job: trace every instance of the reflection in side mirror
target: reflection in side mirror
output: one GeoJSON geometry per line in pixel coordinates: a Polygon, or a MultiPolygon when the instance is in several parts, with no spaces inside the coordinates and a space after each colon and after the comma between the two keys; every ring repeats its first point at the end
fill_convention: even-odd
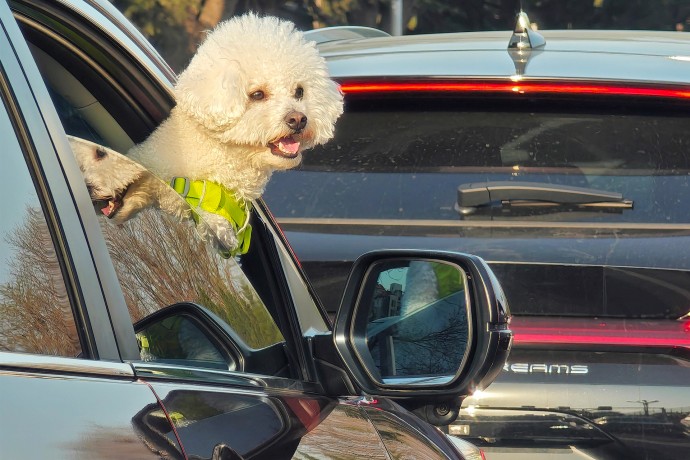
{"type": "MultiPolygon", "coordinates": [[[[336,319],[332,341],[338,355],[333,356],[326,341],[314,338],[316,355],[324,364],[320,368],[334,393],[350,387],[352,392],[397,398],[412,409],[458,406],[462,397],[487,387],[500,372],[507,358],[512,341],[512,333],[509,328],[510,311],[500,284],[487,263],[479,257],[455,252],[416,250],[380,250],[363,254],[353,265],[336,319]],[[347,376],[330,370],[335,366],[344,366],[347,376]]],[[[437,423],[449,423],[449,417],[440,417],[437,423]]]]}
{"type": "Polygon", "coordinates": [[[251,373],[284,377],[290,375],[289,361],[285,351],[284,341],[280,341],[261,348],[255,348],[246,343],[238,333],[224,320],[207,308],[190,302],[181,302],[156,311],[135,323],[134,328],[139,344],[140,356],[144,366],[149,363],[155,366],[159,364],[251,373]]]}
{"type": "Polygon", "coordinates": [[[377,263],[371,269],[368,277],[369,285],[365,286],[358,308],[368,309],[365,333],[368,353],[360,359],[372,362],[379,374],[376,379],[385,384],[413,384],[446,383],[451,380],[466,360],[471,331],[469,323],[466,275],[454,265],[439,261],[409,260],[394,260],[377,263]]]}
{"type": "Polygon", "coordinates": [[[237,362],[209,338],[209,332],[204,332],[203,326],[189,314],[179,313],[164,317],[157,321],[149,322],[146,326],[137,328],[136,334],[142,361],[226,370],[236,370],[237,362]]]}

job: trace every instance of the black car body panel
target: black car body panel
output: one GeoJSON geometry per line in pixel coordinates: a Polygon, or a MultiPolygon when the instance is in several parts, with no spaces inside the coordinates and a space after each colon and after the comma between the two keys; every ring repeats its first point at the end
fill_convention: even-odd
{"type": "Polygon", "coordinates": [[[368,236],[360,234],[372,230],[370,226],[342,225],[316,225],[303,233],[292,229],[303,224],[291,224],[287,218],[283,224],[287,238],[300,256],[300,260],[328,311],[335,311],[353,258],[357,257],[359,248],[374,250],[378,248],[428,248],[469,252],[479,255],[489,262],[509,296],[512,309],[524,315],[558,315],[587,317],[596,316],[625,318],[676,319],[688,313],[683,307],[690,291],[683,288],[689,280],[689,271],[667,268],[683,263],[686,256],[677,250],[690,242],[690,235],[683,235],[686,231],[667,231],[673,236],[645,236],[646,231],[618,231],[614,237],[606,235],[607,231],[599,229],[579,233],[579,237],[571,239],[548,237],[559,231],[512,229],[483,230],[422,227],[418,224],[375,227],[375,235],[368,236]],[[597,236],[595,244],[584,247],[581,236],[587,232],[597,236]],[[481,238],[473,237],[472,233],[491,233],[493,237],[481,238]],[[573,257],[558,257],[561,253],[568,256],[574,253],[582,262],[573,262],[573,257]],[[501,241],[499,234],[510,234],[511,238],[501,241]],[[626,234],[633,234],[633,238],[626,238],[626,234]],[[319,227],[323,229],[324,234],[318,233],[319,227]]]}
{"type": "Polygon", "coordinates": [[[45,457],[65,459],[81,456],[101,459],[115,452],[127,458],[184,458],[176,439],[160,437],[159,431],[162,427],[165,431],[169,427],[163,411],[148,385],[134,379],[129,366],[119,365],[130,372],[130,377],[114,376],[74,359],[70,364],[63,359],[62,366],[71,372],[58,371],[49,376],[38,372],[0,372],[3,391],[0,402],[5,413],[21,414],[26,411],[27,394],[33,395],[32,403],[40,406],[42,410],[31,417],[15,417],[12,423],[4,423],[0,432],[0,441],[3,447],[3,456],[7,458],[36,458],[45,457]],[[69,372],[95,373],[99,378],[88,378],[69,372]],[[117,400],[119,404],[110,404],[104,412],[104,401],[117,400]],[[142,438],[150,440],[152,444],[148,447],[141,442],[142,438]]]}

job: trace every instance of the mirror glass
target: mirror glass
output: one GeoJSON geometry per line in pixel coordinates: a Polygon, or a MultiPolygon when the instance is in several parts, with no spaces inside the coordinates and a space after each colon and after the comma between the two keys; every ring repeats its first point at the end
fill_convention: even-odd
{"type": "Polygon", "coordinates": [[[227,370],[235,370],[237,366],[234,360],[215,343],[203,326],[198,323],[193,318],[183,314],[174,314],[150,323],[136,330],[142,360],[171,364],[227,370]]]}
{"type": "Polygon", "coordinates": [[[426,385],[443,384],[452,380],[462,366],[466,356],[471,338],[466,275],[458,266],[441,261],[405,259],[381,262],[375,265],[368,274],[358,308],[369,309],[365,324],[356,325],[356,336],[367,338],[357,349],[363,361],[378,370],[379,376],[374,377],[384,384],[411,384],[426,385]]]}

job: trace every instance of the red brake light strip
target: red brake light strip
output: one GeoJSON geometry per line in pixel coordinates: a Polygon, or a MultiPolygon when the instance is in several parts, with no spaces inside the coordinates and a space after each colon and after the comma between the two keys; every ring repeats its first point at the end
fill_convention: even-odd
{"type": "Polygon", "coordinates": [[[510,325],[514,335],[514,344],[561,344],[574,345],[601,344],[621,346],[654,347],[677,347],[690,348],[690,321],[652,320],[653,321],[637,320],[628,321],[617,319],[598,320],[554,318],[513,317],[510,325]]]}
{"type": "Polygon", "coordinates": [[[379,93],[410,92],[432,93],[437,92],[472,92],[538,94],[562,94],[585,95],[592,94],[614,96],[629,96],[656,97],[680,99],[690,99],[690,88],[669,88],[634,86],[624,86],[601,84],[574,84],[531,82],[527,81],[521,82],[441,82],[437,81],[421,82],[404,82],[345,82],[341,86],[342,91],[346,94],[379,93]]]}

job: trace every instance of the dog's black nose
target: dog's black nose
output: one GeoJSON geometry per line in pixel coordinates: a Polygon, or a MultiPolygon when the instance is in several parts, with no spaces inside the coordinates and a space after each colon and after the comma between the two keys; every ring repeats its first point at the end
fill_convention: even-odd
{"type": "Polygon", "coordinates": [[[284,120],[290,129],[297,133],[301,132],[305,127],[307,123],[307,116],[300,112],[294,111],[287,114],[284,120]]]}

